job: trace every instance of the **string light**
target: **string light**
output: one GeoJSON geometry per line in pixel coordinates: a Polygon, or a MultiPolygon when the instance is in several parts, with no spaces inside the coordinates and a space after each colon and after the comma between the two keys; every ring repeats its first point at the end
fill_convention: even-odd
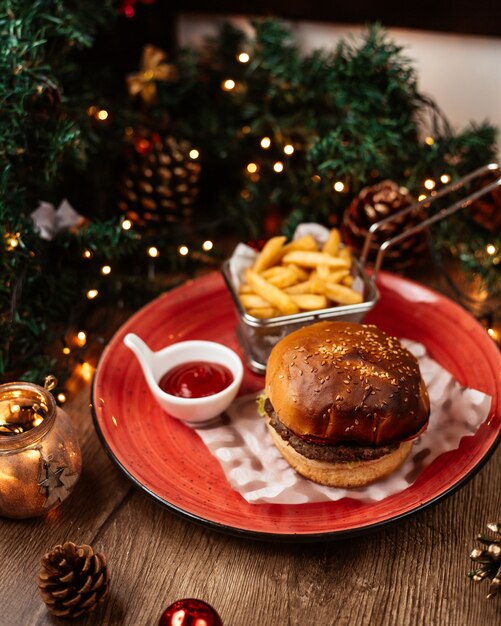
{"type": "Polygon", "coordinates": [[[194,159],[194,160],[198,158],[200,153],[199,152],[197,149],[192,149],[189,153],[190,158],[194,159]]]}
{"type": "Polygon", "coordinates": [[[184,256],[188,255],[189,251],[189,248],[185,245],[181,245],[178,249],[178,253],[182,256],[184,256]]]}
{"type": "Polygon", "coordinates": [[[90,117],[94,117],[96,114],[98,110],[96,106],[92,105],[87,108],[87,113],[90,117]]]}
{"type": "Polygon", "coordinates": [[[247,165],[247,171],[252,174],[258,171],[258,166],[256,163],[252,163],[252,162],[247,165]]]}
{"type": "Polygon", "coordinates": [[[235,81],[232,79],[225,79],[222,84],[221,86],[223,90],[228,91],[230,91],[234,89],[236,85],[235,81]]]}
{"type": "Polygon", "coordinates": [[[86,293],[88,299],[91,300],[97,297],[99,293],[97,289],[91,289],[87,291],[87,295],[86,293]]]}
{"type": "Polygon", "coordinates": [[[128,219],[124,219],[122,222],[121,226],[123,230],[130,230],[132,226],[132,222],[128,219]]]}
{"type": "Polygon", "coordinates": [[[111,267],[108,265],[104,265],[101,269],[101,274],[105,275],[109,275],[111,272],[111,267]]]}
{"type": "Polygon", "coordinates": [[[81,347],[85,346],[85,345],[87,341],[87,336],[85,332],[83,331],[79,331],[77,334],[77,344],[81,347]]]}
{"type": "Polygon", "coordinates": [[[213,242],[209,240],[207,240],[203,242],[202,246],[203,250],[208,251],[210,251],[213,247],[213,242]]]}
{"type": "Polygon", "coordinates": [[[451,179],[450,175],[446,174],[442,174],[440,178],[440,179],[443,184],[445,184],[449,183],[451,179]]]}
{"type": "Polygon", "coordinates": [[[260,144],[263,149],[268,149],[271,145],[271,139],[268,137],[263,137],[261,140],[260,144]]]}
{"type": "Polygon", "coordinates": [[[81,363],[80,368],[80,373],[85,382],[89,382],[92,380],[94,368],[93,367],[89,362],[85,361],[81,363]]]}
{"type": "Polygon", "coordinates": [[[424,185],[426,189],[430,190],[434,189],[435,185],[436,184],[434,180],[430,179],[427,179],[424,181],[424,185]]]}
{"type": "Polygon", "coordinates": [[[284,146],[283,150],[286,155],[292,155],[294,152],[294,147],[290,144],[288,144],[284,146]]]}
{"type": "Polygon", "coordinates": [[[68,355],[69,355],[71,351],[69,347],[68,346],[64,346],[62,349],[63,354],[68,355]]]}
{"type": "Polygon", "coordinates": [[[495,246],[493,244],[489,244],[486,246],[486,250],[489,255],[493,255],[495,254],[497,250],[495,246]]]}
{"type": "Polygon", "coordinates": [[[418,201],[422,201],[422,200],[426,199],[427,195],[426,197],[426,194],[421,194],[420,196],[419,194],[418,201]]]}
{"type": "Polygon", "coordinates": [[[149,247],[147,252],[150,257],[155,258],[159,256],[159,251],[156,247],[152,246],[150,247],[149,247]]]}
{"type": "Polygon", "coordinates": [[[311,176],[311,178],[312,182],[317,183],[321,181],[321,177],[317,174],[315,174],[311,176]]]}
{"type": "Polygon", "coordinates": [[[434,138],[430,136],[427,136],[425,139],[425,143],[430,146],[432,146],[435,142],[434,138]]]}
{"type": "Polygon", "coordinates": [[[85,249],[82,255],[84,257],[82,258],[90,259],[92,256],[92,251],[88,249],[85,249]]]}
{"type": "Polygon", "coordinates": [[[284,167],[283,163],[279,161],[278,161],[274,163],[273,168],[276,173],[279,173],[283,171],[284,167]]]}
{"type": "Polygon", "coordinates": [[[241,133],[245,135],[249,134],[251,131],[251,127],[247,125],[243,127],[242,126],[241,133]]]}
{"type": "Polygon", "coordinates": [[[126,127],[124,131],[125,135],[129,137],[133,135],[134,134],[134,130],[133,127],[129,126],[127,127],[126,127]]]}
{"type": "Polygon", "coordinates": [[[11,250],[19,246],[19,235],[17,232],[16,235],[10,236],[7,241],[8,247],[11,250]]]}
{"type": "Polygon", "coordinates": [[[57,400],[62,404],[64,404],[66,402],[67,398],[65,394],[61,392],[57,396],[57,400]]]}
{"type": "Polygon", "coordinates": [[[97,112],[96,117],[98,119],[101,121],[105,121],[109,116],[109,112],[104,109],[102,109],[97,112]]]}
{"type": "Polygon", "coordinates": [[[249,54],[245,52],[241,52],[241,53],[237,55],[237,60],[242,63],[246,63],[249,62],[250,58],[249,54]]]}
{"type": "Polygon", "coordinates": [[[344,190],[345,186],[343,182],[341,181],[336,181],[333,186],[334,190],[338,192],[342,192],[344,190]]]}

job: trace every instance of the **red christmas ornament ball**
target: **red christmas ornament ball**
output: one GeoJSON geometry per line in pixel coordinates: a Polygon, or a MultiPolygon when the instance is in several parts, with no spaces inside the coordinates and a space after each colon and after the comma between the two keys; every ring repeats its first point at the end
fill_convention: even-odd
{"type": "Polygon", "coordinates": [[[206,602],[196,599],[181,599],[170,605],[165,611],[160,619],[159,626],[223,626],[221,619],[216,611],[206,602]]]}

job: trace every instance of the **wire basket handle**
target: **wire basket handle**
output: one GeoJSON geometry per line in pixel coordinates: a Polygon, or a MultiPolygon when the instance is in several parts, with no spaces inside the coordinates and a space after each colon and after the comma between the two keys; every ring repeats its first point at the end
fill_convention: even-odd
{"type": "MultiPolygon", "coordinates": [[[[501,186],[501,172],[495,181],[427,218],[418,224],[383,242],[379,248],[374,265],[372,275],[375,280],[383,262],[387,250],[408,237],[425,229],[429,226],[447,217],[468,206],[480,197],[501,186]]],[[[405,208],[400,211],[373,224],[370,228],[365,240],[360,259],[361,263],[365,266],[374,234],[385,225],[400,217],[416,211],[425,205],[430,205],[438,199],[461,188],[467,183],[486,174],[500,169],[499,163],[490,163],[466,175],[457,181],[444,187],[439,191],[417,203],[405,208]]]]}

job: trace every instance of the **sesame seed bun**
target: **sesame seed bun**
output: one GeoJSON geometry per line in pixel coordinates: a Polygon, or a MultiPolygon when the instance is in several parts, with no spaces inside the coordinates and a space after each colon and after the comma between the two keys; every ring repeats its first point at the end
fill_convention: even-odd
{"type": "Polygon", "coordinates": [[[303,475],[322,484],[351,487],[367,484],[392,472],[404,461],[411,448],[409,441],[426,428],[430,410],[428,394],[415,357],[395,339],[374,326],[340,322],[321,322],[300,329],[288,335],[275,345],[269,357],[266,373],[266,392],[272,407],[271,413],[287,431],[287,437],[276,432],[276,428],[271,427],[273,439],[286,460],[303,475]],[[289,445],[290,434],[314,446],[348,445],[378,449],[389,445],[382,456],[354,463],[330,462],[317,458],[304,458],[301,447],[289,445]]]}

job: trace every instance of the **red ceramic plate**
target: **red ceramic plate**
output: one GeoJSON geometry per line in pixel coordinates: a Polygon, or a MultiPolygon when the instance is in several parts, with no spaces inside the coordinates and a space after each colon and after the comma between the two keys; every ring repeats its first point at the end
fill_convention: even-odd
{"type": "MultiPolygon", "coordinates": [[[[365,504],[348,497],[335,502],[295,505],[250,505],[230,487],[217,461],[208,451],[195,431],[163,412],[156,404],[147,387],[136,359],[121,341],[127,332],[137,333],[155,350],[178,340],[201,339],[221,342],[241,353],[235,335],[236,320],[230,297],[219,274],[211,274],[188,283],[162,296],[139,311],[118,331],[103,353],[94,379],[93,392],[94,421],[102,442],[115,462],[136,485],[167,507],[193,520],[223,531],[260,538],[318,540],[365,532],[402,518],[438,501],[458,488],[480,468],[494,450],[500,438],[501,422],[501,357],[494,344],[479,324],[462,309],[444,297],[420,285],[387,273],[381,273],[378,280],[381,293],[381,301],[366,319],[394,335],[407,337],[425,344],[431,357],[452,373],[463,385],[478,389],[492,396],[491,413],[474,435],[463,438],[458,449],[442,455],[423,471],[414,484],[402,492],[378,502],[365,504]]],[[[247,394],[263,387],[263,379],[246,369],[241,394],[247,394]]]]}

